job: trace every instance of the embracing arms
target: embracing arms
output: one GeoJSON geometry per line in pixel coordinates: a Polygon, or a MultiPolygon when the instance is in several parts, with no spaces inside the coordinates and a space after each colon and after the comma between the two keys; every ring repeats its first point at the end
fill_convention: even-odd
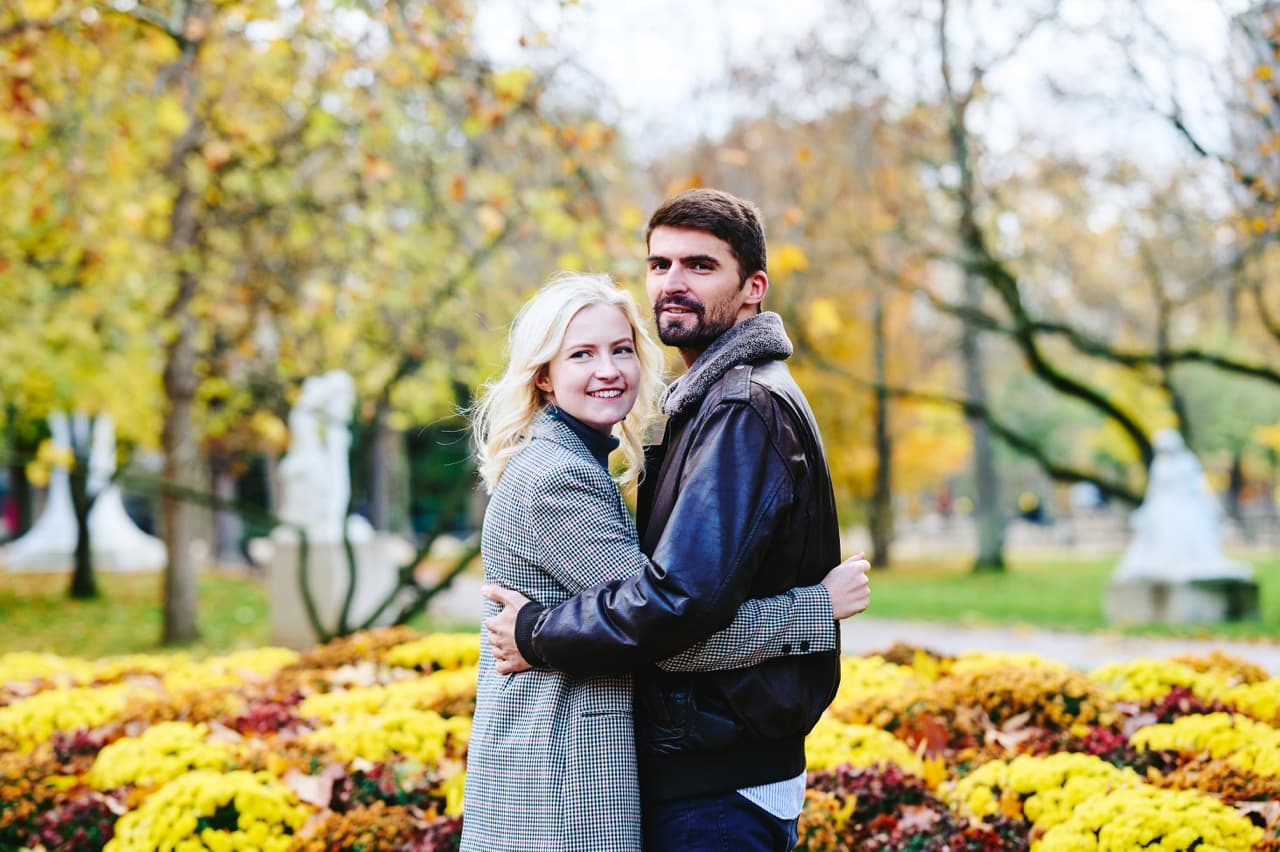
{"type": "MultiPolygon", "coordinates": [[[[747,406],[728,406],[718,426],[718,440],[705,442],[694,452],[674,510],[651,560],[640,557],[628,576],[588,588],[552,610],[532,603],[513,615],[511,606],[488,624],[494,648],[505,648],[514,632],[520,653],[531,662],[574,673],[618,671],[677,655],[665,665],[671,668],[719,668],[754,664],[770,656],[835,650],[837,646],[835,619],[866,609],[868,598],[864,560],[848,560],[818,586],[801,587],[776,597],[748,602],[748,591],[763,559],[763,543],[786,515],[793,497],[786,462],[772,444],[761,419],[747,406]],[[709,642],[699,645],[712,631],[727,629],[709,642]],[[792,605],[789,618],[777,607],[792,605]]],[[[545,528],[544,541],[553,554],[562,546],[574,552],[556,553],[556,562],[591,556],[553,531],[568,522],[581,506],[552,497],[530,515],[534,524],[545,528]]],[[[517,606],[523,599],[500,590],[490,596],[517,606]]]]}

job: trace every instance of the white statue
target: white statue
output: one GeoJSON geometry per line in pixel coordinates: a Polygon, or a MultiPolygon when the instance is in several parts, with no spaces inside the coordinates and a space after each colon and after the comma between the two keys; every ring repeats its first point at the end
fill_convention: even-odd
{"type": "MultiPolygon", "coordinates": [[[[321,376],[308,378],[303,383],[301,392],[289,414],[290,447],[279,466],[281,501],[278,515],[285,523],[303,527],[311,541],[340,541],[350,496],[349,451],[351,440],[349,425],[355,400],[354,381],[346,372],[332,371],[321,376]]],[[[350,531],[363,534],[367,525],[360,519],[353,518],[348,521],[350,531]]]]}
{"type": "MultiPolygon", "coordinates": [[[[335,629],[352,579],[348,628],[364,622],[400,587],[399,568],[415,554],[414,546],[394,535],[376,532],[362,516],[346,514],[351,492],[348,454],[351,442],[349,427],[355,401],[354,381],[346,372],[335,371],[306,379],[289,416],[290,446],[279,466],[281,497],[278,515],[282,523],[268,537],[251,540],[248,550],[255,561],[264,567],[272,621],[272,643],[305,648],[317,639],[299,593],[299,571],[303,560],[297,526],[307,534],[307,580],[317,617],[326,630],[335,629]],[[356,562],[354,579],[342,540],[343,520],[356,562]]],[[[393,622],[399,607],[390,605],[374,623],[384,625],[393,622]]]]}
{"type": "MultiPolygon", "coordinates": [[[[49,417],[52,444],[69,451],[74,436],[77,443],[90,442],[87,489],[93,501],[88,521],[95,568],[106,570],[157,570],[165,565],[167,558],[163,542],[139,529],[125,511],[121,490],[110,480],[116,468],[116,449],[114,423],[110,415],[100,414],[92,421],[80,412],[71,421],[63,412],[53,412],[49,417]],[[88,433],[92,422],[92,438],[88,433]]],[[[73,559],[78,533],[70,489],[69,474],[64,467],[55,467],[51,472],[43,511],[26,534],[0,549],[0,564],[11,570],[66,570],[73,559]]]]}
{"type": "MultiPolygon", "coordinates": [[[[69,474],[65,467],[55,466],[50,472],[43,510],[25,534],[0,549],[0,562],[11,570],[53,569],[58,570],[65,568],[74,550],[77,537],[77,527],[70,490],[69,474]]],[[[71,432],[69,419],[63,412],[53,412],[48,418],[53,446],[63,449],[71,449],[71,432]]]]}
{"type": "Polygon", "coordinates": [[[109,415],[99,415],[94,422],[90,453],[88,485],[90,494],[96,494],[88,519],[96,568],[107,570],[160,570],[167,564],[167,550],[162,540],[141,530],[126,513],[120,486],[111,479],[116,469],[116,445],[114,423],[109,415]]]}
{"type": "Polygon", "coordinates": [[[1164,429],[1154,436],[1155,457],[1150,469],[1148,486],[1142,505],[1130,516],[1134,535],[1113,577],[1113,582],[1144,581],[1163,583],[1178,583],[1203,580],[1250,580],[1253,574],[1249,566],[1227,559],[1222,551],[1220,525],[1222,511],[1218,501],[1208,487],[1200,463],[1175,429],[1164,429]]]}

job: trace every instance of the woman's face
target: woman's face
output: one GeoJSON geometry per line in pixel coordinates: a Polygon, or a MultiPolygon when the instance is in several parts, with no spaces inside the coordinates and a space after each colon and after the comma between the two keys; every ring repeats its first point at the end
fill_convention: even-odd
{"type": "Polygon", "coordinates": [[[631,325],[621,309],[607,305],[595,305],[580,310],[569,323],[560,349],[550,362],[544,375],[536,381],[537,387],[547,393],[554,404],[583,423],[606,434],[629,413],[637,398],[641,371],[631,325]]]}

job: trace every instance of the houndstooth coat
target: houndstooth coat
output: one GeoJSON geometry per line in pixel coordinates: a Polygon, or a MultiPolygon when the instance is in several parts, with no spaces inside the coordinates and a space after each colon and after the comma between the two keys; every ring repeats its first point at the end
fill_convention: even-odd
{"type": "MultiPolygon", "coordinates": [[[[557,850],[604,851],[641,849],[640,809],[632,717],[631,676],[574,677],[548,670],[533,670],[510,676],[499,676],[483,630],[477,699],[467,763],[462,849],[466,852],[557,850]]],[[[506,586],[548,606],[556,606],[583,588],[636,574],[645,566],[633,521],[615,484],[568,427],[543,413],[535,423],[530,444],[510,462],[493,493],[482,527],[482,556],[486,580],[506,586]]],[[[730,626],[660,666],[674,670],[709,670],[748,666],[785,653],[781,646],[802,640],[823,641],[812,625],[832,622],[829,598],[820,585],[745,603],[730,626]]],[[[485,601],[485,619],[497,613],[498,605],[485,601]]]]}

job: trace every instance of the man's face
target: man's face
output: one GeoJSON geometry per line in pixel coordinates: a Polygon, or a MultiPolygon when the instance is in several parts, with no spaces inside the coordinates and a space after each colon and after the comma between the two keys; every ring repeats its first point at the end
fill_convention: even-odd
{"type": "Polygon", "coordinates": [[[738,322],[754,314],[767,286],[765,273],[755,273],[743,282],[740,276],[739,265],[728,244],[711,234],[697,230],[660,226],[650,234],[646,282],[647,294],[653,306],[659,336],[664,344],[677,347],[686,354],[699,354],[717,338],[738,322]]]}

